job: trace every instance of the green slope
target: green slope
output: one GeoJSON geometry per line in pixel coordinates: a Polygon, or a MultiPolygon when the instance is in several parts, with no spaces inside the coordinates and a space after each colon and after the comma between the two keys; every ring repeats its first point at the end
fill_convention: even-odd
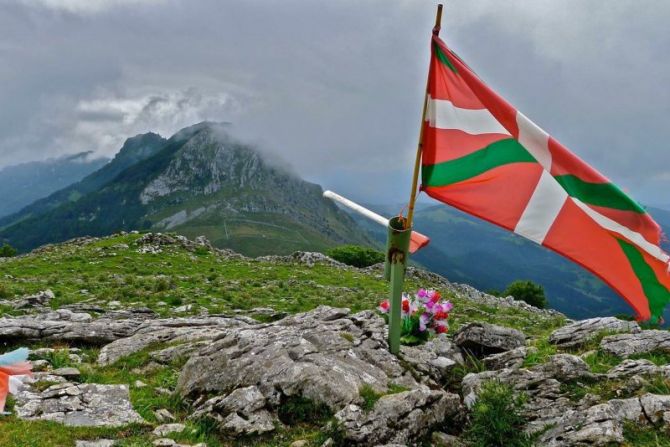
{"type": "Polygon", "coordinates": [[[30,207],[23,214],[11,216],[0,230],[0,240],[6,241],[23,251],[45,244],[85,235],[100,236],[123,230],[138,230],[179,231],[190,236],[205,235],[218,246],[232,248],[249,255],[274,254],[287,254],[297,250],[322,250],[341,243],[372,243],[348,216],[323,197],[319,186],[304,181],[283,167],[270,163],[254,148],[239,142],[229,135],[227,126],[211,123],[202,123],[182,130],[168,140],[150,137],[155,144],[138,159],[111,175],[102,170],[80,183],[30,207]],[[77,193],[73,200],[62,200],[77,193]]]}

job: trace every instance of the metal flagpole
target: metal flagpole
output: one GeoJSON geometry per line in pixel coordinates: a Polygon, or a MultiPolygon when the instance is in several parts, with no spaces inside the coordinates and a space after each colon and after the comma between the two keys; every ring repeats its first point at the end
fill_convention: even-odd
{"type": "MultiPolygon", "coordinates": [[[[400,341],[402,322],[402,294],[406,268],[409,255],[408,251],[417,190],[418,178],[421,160],[423,141],[423,132],[427,107],[428,86],[429,79],[428,77],[426,86],[419,138],[416,155],[408,214],[406,219],[401,216],[395,217],[389,220],[388,229],[387,246],[385,266],[385,278],[390,281],[389,342],[389,349],[391,353],[398,354],[400,349],[400,341]]],[[[435,34],[439,33],[442,11],[442,4],[438,4],[435,25],[433,32],[435,34]]]]}

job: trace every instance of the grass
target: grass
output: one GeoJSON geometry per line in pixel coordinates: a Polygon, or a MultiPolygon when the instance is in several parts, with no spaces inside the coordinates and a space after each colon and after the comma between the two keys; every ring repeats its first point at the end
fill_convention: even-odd
{"type": "Polygon", "coordinates": [[[361,408],[366,411],[371,411],[374,407],[378,400],[387,395],[397,394],[403,392],[408,391],[408,388],[401,385],[391,383],[387,388],[387,392],[379,392],[377,391],[369,385],[365,385],[360,388],[359,393],[362,400],[361,408]]]}
{"type": "Polygon", "coordinates": [[[535,349],[529,349],[526,357],[523,363],[523,367],[531,367],[546,362],[550,357],[558,352],[557,346],[548,342],[548,337],[543,337],[532,340],[530,347],[535,349]]]}
{"type": "Polygon", "coordinates": [[[496,381],[490,381],[483,384],[476,403],[473,408],[469,424],[465,431],[465,436],[473,447],[489,447],[494,446],[517,447],[529,447],[533,446],[533,440],[523,432],[525,420],[521,413],[526,401],[525,395],[515,393],[511,387],[496,381]]]}
{"type": "Polygon", "coordinates": [[[624,429],[625,447],[670,447],[670,430],[666,427],[645,427],[633,422],[626,422],[624,425],[624,429]]]}
{"type": "MultiPolygon", "coordinates": [[[[71,304],[86,303],[105,308],[117,300],[121,308],[148,307],[162,316],[171,316],[173,307],[192,304],[192,315],[205,310],[212,314],[229,314],[248,311],[256,307],[270,307],[277,312],[292,313],[307,311],[323,304],[350,308],[353,312],[375,308],[388,292],[388,284],[379,272],[371,273],[352,268],[340,269],[318,264],[310,268],[300,264],[266,262],[243,258],[224,258],[204,248],[191,252],[177,246],[163,246],[161,254],[141,254],[135,241],[142,235],[128,234],[105,238],[82,245],[65,244],[46,247],[30,254],[4,261],[0,278],[0,294],[9,300],[50,288],[56,294],[50,305],[55,309],[71,304]]],[[[121,439],[124,446],[151,446],[150,430],[158,423],[153,412],[164,407],[187,424],[187,430],[171,437],[185,443],[205,442],[210,447],[234,445],[285,446],[298,439],[305,439],[312,445],[319,445],[329,437],[339,438],[337,426],[325,432],[321,427],[333,417],[327,409],[312,402],[292,400],[282,403],[282,419],[292,423],[277,429],[272,436],[241,440],[236,442],[218,437],[208,423],[185,421],[190,411],[177,396],[158,392],[159,388],[174,391],[182,362],[148,368],[152,362],[149,353],[164,346],[155,345],[117,361],[114,365],[102,367],[94,363],[100,349],[95,346],[79,346],[83,364],[71,364],[69,346],[56,346],[57,350],[44,356],[54,367],[75,366],[81,371],[80,382],[130,385],[131,402],[138,413],[149,422],[147,426],[131,426],[120,429],[75,429],[51,422],[18,420],[14,417],[0,418],[0,445],[16,446],[71,447],[76,439],[94,439],[106,437],[121,439]],[[142,381],[147,386],[135,387],[136,380],[142,381]]],[[[550,332],[564,323],[562,318],[545,316],[514,308],[483,306],[442,288],[441,293],[456,305],[450,316],[450,331],[456,331],[460,325],[475,320],[514,327],[533,337],[547,337],[550,332]]],[[[405,289],[412,292],[420,287],[439,288],[441,284],[409,279],[405,289]]],[[[380,397],[362,389],[361,395],[370,409],[380,397]]],[[[386,394],[406,391],[402,387],[391,384],[386,394]]],[[[482,370],[483,366],[471,359],[468,370],[482,370]]],[[[13,314],[22,313],[4,305],[0,312],[13,314]]],[[[349,342],[355,341],[350,333],[342,332],[341,337],[349,342]]],[[[37,340],[32,347],[54,347],[37,340]]],[[[39,390],[48,387],[49,382],[37,383],[39,390]]]]}

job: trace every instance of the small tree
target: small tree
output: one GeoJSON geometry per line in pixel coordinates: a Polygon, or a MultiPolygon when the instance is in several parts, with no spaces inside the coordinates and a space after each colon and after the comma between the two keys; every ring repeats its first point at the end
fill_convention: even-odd
{"type": "Polygon", "coordinates": [[[0,248],[0,257],[12,257],[16,255],[17,254],[17,250],[5,242],[0,248]]]}
{"type": "Polygon", "coordinates": [[[538,308],[546,308],[547,304],[547,300],[543,287],[528,280],[517,280],[508,285],[507,289],[503,292],[503,296],[513,296],[515,299],[524,301],[529,304],[538,308]]]}
{"type": "Polygon", "coordinates": [[[384,261],[385,256],[383,253],[373,249],[356,245],[342,245],[328,250],[326,254],[332,258],[342,263],[361,268],[367,267],[384,261]]]}

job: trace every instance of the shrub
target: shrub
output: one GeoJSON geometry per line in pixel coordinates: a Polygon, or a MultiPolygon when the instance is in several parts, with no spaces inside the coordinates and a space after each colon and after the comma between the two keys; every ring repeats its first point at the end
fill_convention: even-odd
{"type": "Polygon", "coordinates": [[[331,249],[326,252],[327,255],[340,262],[345,264],[361,268],[367,267],[385,261],[385,255],[381,252],[370,248],[354,245],[343,245],[331,249]]]}
{"type": "Polygon", "coordinates": [[[13,247],[6,243],[4,243],[0,248],[0,257],[13,257],[17,254],[17,250],[13,247]]]}
{"type": "Polygon", "coordinates": [[[521,300],[535,307],[543,309],[547,307],[547,301],[543,287],[528,280],[519,280],[511,283],[503,293],[503,296],[512,296],[517,300],[521,300]]]}
{"type": "Polygon", "coordinates": [[[529,447],[533,445],[532,439],[522,431],[525,420],[520,413],[526,401],[526,396],[522,394],[516,395],[511,387],[496,381],[491,381],[483,384],[475,404],[472,410],[471,419],[465,433],[466,437],[473,447],[529,447]]]}

